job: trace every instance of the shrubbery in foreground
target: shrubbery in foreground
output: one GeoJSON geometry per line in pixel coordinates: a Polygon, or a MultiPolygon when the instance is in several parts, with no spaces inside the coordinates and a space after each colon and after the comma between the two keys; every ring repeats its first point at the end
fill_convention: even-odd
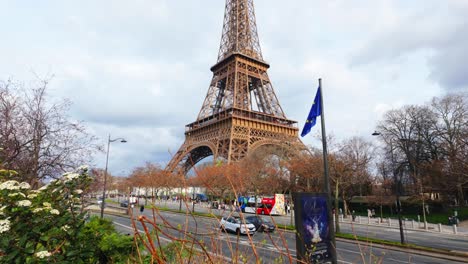
{"type": "Polygon", "coordinates": [[[87,173],[87,169],[83,167],[72,173],[65,173],[61,179],[53,181],[38,190],[32,190],[28,183],[15,181],[16,173],[12,171],[0,170],[0,263],[113,263],[126,262],[133,249],[133,237],[121,235],[116,232],[111,222],[94,217],[86,222],[86,213],[82,207],[81,195],[93,180],[87,173]]]}

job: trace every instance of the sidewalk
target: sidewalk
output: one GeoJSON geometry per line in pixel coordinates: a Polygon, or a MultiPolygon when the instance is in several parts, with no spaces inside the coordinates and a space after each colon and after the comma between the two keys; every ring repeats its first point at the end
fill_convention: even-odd
{"type": "MultiPolygon", "coordinates": [[[[127,208],[122,208],[124,207],[118,208],[120,207],[106,205],[106,206],[104,209],[104,213],[117,214],[127,214],[128,210],[127,208]]],[[[101,206],[97,204],[92,204],[88,206],[85,209],[93,211],[100,212],[101,208],[101,206]]]]}
{"type": "Polygon", "coordinates": [[[468,231],[468,220],[466,220],[459,223],[459,228],[461,228],[465,229],[465,227],[468,231]]]}
{"type": "MultiPolygon", "coordinates": [[[[468,222],[466,221],[461,223],[457,226],[439,224],[427,223],[425,227],[424,222],[419,222],[412,220],[403,220],[402,223],[404,228],[408,230],[412,230],[416,231],[436,233],[448,234],[468,236],[468,222]]],[[[344,223],[366,225],[379,226],[399,229],[399,223],[398,219],[390,218],[384,218],[376,217],[372,218],[360,216],[357,216],[354,222],[352,222],[351,217],[344,218],[340,214],[340,222],[344,223]]]]}

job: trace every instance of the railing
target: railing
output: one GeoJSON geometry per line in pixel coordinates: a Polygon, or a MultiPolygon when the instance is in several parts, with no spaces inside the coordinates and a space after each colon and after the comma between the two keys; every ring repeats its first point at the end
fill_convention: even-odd
{"type": "MultiPolygon", "coordinates": [[[[446,225],[429,223],[425,222],[426,223],[413,220],[403,220],[403,225],[405,229],[410,230],[430,231],[433,232],[458,234],[459,233],[457,225],[446,225]]],[[[339,222],[346,223],[353,223],[367,225],[371,225],[391,227],[398,228],[398,219],[386,218],[374,217],[370,217],[356,216],[354,221],[350,215],[345,219],[343,215],[339,215],[339,222]]],[[[335,223],[335,217],[333,214],[333,220],[335,223]]]]}

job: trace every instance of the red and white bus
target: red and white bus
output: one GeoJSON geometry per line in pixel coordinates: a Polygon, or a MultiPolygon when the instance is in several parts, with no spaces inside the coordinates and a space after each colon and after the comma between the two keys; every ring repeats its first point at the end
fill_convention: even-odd
{"type": "Polygon", "coordinates": [[[266,197],[262,198],[261,204],[257,210],[257,214],[272,215],[286,215],[284,194],[276,194],[272,197],[266,197]]]}
{"type": "Polygon", "coordinates": [[[274,196],[264,197],[257,197],[257,203],[255,203],[255,197],[242,197],[241,202],[241,208],[243,212],[248,213],[255,213],[255,208],[257,214],[268,215],[286,215],[284,194],[275,194],[274,196]]]}

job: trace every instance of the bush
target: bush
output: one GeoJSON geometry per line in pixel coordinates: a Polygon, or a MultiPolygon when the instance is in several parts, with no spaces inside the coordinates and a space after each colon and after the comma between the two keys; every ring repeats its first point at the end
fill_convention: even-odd
{"type": "Polygon", "coordinates": [[[130,258],[131,254],[134,249],[133,245],[134,241],[132,236],[122,235],[116,232],[115,228],[111,221],[106,219],[101,219],[94,215],[86,225],[81,235],[80,240],[92,244],[90,245],[94,250],[94,259],[101,263],[125,263],[130,258]]]}
{"type": "Polygon", "coordinates": [[[87,169],[83,167],[72,173],[67,173],[59,180],[54,180],[47,185],[37,190],[31,190],[29,183],[15,181],[17,174],[11,171],[0,170],[0,263],[94,263],[98,262],[105,263],[119,262],[131,250],[132,238],[116,234],[111,222],[93,219],[89,223],[85,222],[85,212],[81,211],[81,203],[80,196],[93,180],[87,173],[87,169]]]}

